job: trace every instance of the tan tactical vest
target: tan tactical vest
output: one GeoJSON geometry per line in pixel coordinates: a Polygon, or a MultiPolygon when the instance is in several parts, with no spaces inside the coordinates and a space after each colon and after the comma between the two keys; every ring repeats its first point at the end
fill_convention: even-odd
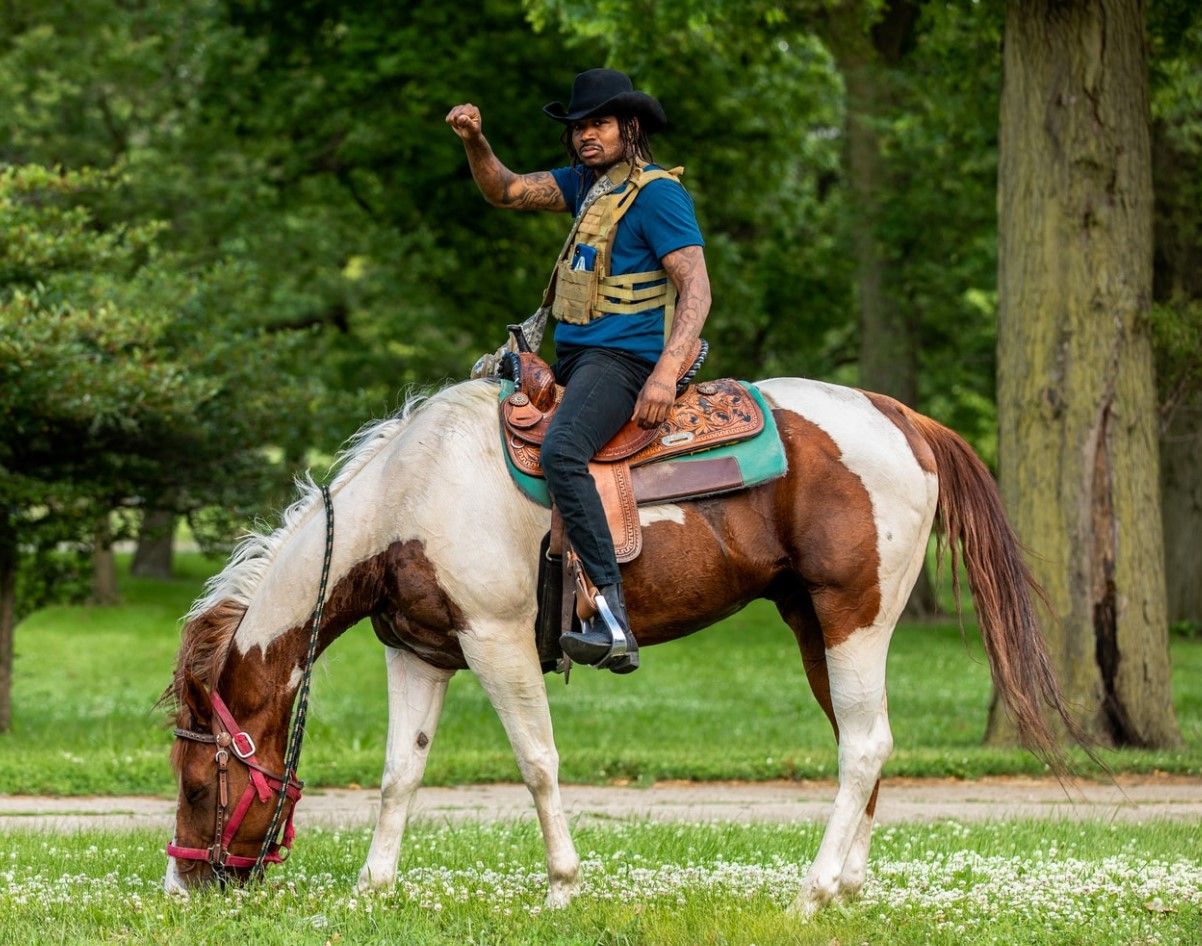
{"type": "Polygon", "coordinates": [[[627,186],[619,193],[611,192],[597,199],[580,217],[567,241],[563,256],[558,260],[544,299],[556,319],[573,324],[586,324],[600,317],[613,314],[634,314],[663,306],[665,311],[665,338],[669,334],[676,300],[676,288],[664,269],[638,273],[609,275],[609,264],[618,224],[648,183],[662,178],[679,179],[684,169],[679,167],[668,171],[634,167],[622,162],[607,172],[616,188],[625,182],[627,186]],[[595,253],[592,269],[573,268],[578,246],[585,246],[595,253]],[[636,288],[639,284],[656,283],[660,284],[636,288]]]}

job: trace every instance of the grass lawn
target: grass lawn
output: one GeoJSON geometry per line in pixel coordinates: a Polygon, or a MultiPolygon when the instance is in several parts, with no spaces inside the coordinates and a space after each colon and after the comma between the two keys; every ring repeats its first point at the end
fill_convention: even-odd
{"type": "Polygon", "coordinates": [[[1197,943],[1202,936],[1202,868],[1197,848],[1183,848],[1180,824],[1123,825],[1023,822],[966,826],[951,822],[877,829],[868,882],[859,900],[803,921],[786,912],[819,839],[819,825],[676,825],[631,823],[576,828],[575,837],[586,870],[581,896],[563,911],[544,911],[545,877],[541,842],[533,822],[515,824],[418,826],[407,836],[398,888],[389,894],[355,895],[352,885],[367,848],[367,832],[305,832],[291,861],[255,888],[203,894],[183,903],[161,893],[163,838],[151,833],[8,834],[0,851],[0,944],[79,943],[403,944],[542,944],[572,946],[746,946],[860,944],[1004,944],[1008,946],[1116,946],[1197,943]]]}
{"type": "MultiPolygon", "coordinates": [[[[564,782],[831,777],[837,765],[831,731],[808,689],[792,637],[769,604],[761,602],[702,634],[648,650],[640,673],[624,678],[577,668],[568,687],[555,675],[547,677],[564,782]]],[[[124,605],[110,608],[54,607],[33,615],[17,628],[13,731],[0,737],[0,793],[174,793],[167,760],[171,739],[153,703],[168,680],[178,642],[178,620],[217,563],[184,554],[178,563],[185,577],[169,583],[123,578],[124,605]]],[[[896,747],[885,773],[893,775],[973,777],[980,774],[1039,773],[1043,766],[1026,752],[980,746],[989,694],[988,671],[972,629],[967,650],[955,625],[902,626],[895,636],[889,663],[890,708],[896,747]]],[[[310,785],[374,785],[381,770],[386,718],[382,649],[365,623],[335,643],[318,667],[301,772],[310,785]]],[[[430,784],[517,780],[518,774],[499,722],[470,672],[454,677],[426,776],[430,784]]],[[[1185,744],[1179,751],[1107,753],[1115,770],[1202,774],[1202,640],[1178,638],[1173,641],[1174,695],[1185,744]]]]}

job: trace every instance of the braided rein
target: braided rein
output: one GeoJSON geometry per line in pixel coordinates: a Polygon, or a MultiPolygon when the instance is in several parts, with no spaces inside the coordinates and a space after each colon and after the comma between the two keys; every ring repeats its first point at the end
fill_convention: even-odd
{"type": "MultiPolygon", "coordinates": [[[[324,555],[317,601],[313,612],[312,627],[295,712],[289,732],[283,767],[285,780],[296,777],[307,715],[312,672],[323,616],[325,599],[332,556],[334,532],[334,512],[328,486],[323,483],[320,488],[326,515],[326,529],[324,555]]],[[[275,842],[287,796],[283,783],[278,793],[276,806],[261,849],[252,871],[252,877],[259,876],[265,873],[265,863],[275,842]]]]}

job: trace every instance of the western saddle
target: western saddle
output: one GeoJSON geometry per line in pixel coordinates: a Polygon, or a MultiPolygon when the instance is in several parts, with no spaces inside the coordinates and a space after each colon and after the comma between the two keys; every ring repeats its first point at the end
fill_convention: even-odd
{"type": "MultiPolygon", "coordinates": [[[[588,464],[604,506],[619,564],[636,559],[643,545],[637,506],[716,494],[742,488],[743,478],[737,462],[729,457],[672,464],[659,462],[752,437],[765,427],[762,411],[740,382],[730,379],[688,384],[703,355],[702,343],[698,342],[681,378],[677,398],[665,423],[648,431],[629,420],[588,464]]],[[[541,478],[540,449],[561,400],[564,388],[555,383],[551,368],[534,353],[518,353],[519,366],[514,391],[500,404],[506,447],[514,467],[528,475],[541,478]]]]}

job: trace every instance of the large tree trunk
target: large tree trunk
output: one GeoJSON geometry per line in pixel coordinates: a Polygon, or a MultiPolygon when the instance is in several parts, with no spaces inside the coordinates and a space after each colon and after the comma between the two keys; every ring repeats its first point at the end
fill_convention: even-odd
{"type": "Polygon", "coordinates": [[[0,733],[9,731],[12,723],[12,689],[14,656],[16,575],[18,562],[17,543],[5,508],[0,504],[0,733]]]}
{"type": "MultiPolygon", "coordinates": [[[[1157,416],[1150,340],[1144,319],[1151,300],[1152,200],[1143,3],[1138,0],[1011,0],[1007,7],[999,157],[999,451],[1002,489],[1017,532],[1034,554],[1032,564],[1054,610],[1047,626],[1048,641],[1070,704],[1087,732],[1104,744],[1168,746],[1180,741],[1171,700],[1159,490],[1157,416]]],[[[987,738],[999,742],[1013,737],[994,699],[987,738]]]]}
{"type": "Polygon", "coordinates": [[[150,509],[144,514],[136,548],[131,567],[131,572],[134,576],[166,580],[173,577],[173,549],[176,514],[168,510],[150,509]]]}
{"type": "MultiPolygon", "coordinates": [[[[830,12],[825,36],[839,63],[846,87],[845,169],[851,196],[850,221],[852,244],[856,260],[855,281],[859,321],[859,379],[864,388],[889,395],[911,406],[918,402],[916,329],[893,289],[890,269],[879,232],[882,205],[892,185],[875,126],[896,107],[890,92],[889,68],[898,64],[912,37],[919,8],[906,0],[893,0],[870,35],[865,29],[867,14],[863,3],[853,0],[830,12]]],[[[933,587],[926,569],[921,570],[903,618],[912,620],[931,616],[937,609],[933,587]]]]}

